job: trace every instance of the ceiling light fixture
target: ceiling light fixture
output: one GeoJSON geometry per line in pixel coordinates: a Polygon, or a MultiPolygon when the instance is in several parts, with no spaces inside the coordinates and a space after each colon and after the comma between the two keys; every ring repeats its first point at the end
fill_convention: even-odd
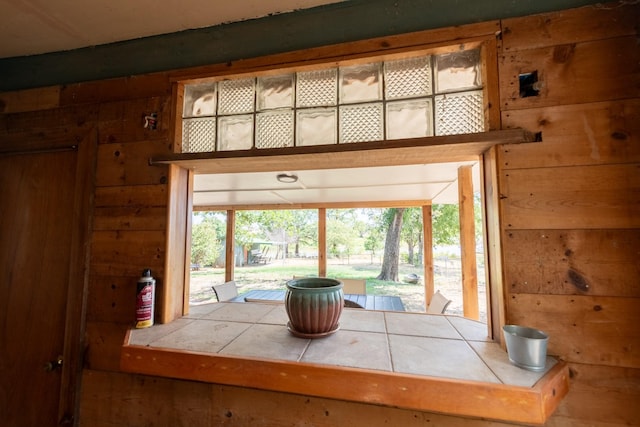
{"type": "Polygon", "coordinates": [[[294,183],[298,181],[298,176],[294,174],[283,173],[279,173],[276,177],[279,182],[286,183],[294,183]]]}

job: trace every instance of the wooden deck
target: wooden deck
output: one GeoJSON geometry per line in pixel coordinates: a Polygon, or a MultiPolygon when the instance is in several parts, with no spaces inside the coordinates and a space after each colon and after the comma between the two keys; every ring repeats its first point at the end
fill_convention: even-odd
{"type": "MultiPolygon", "coordinates": [[[[399,296],[377,295],[345,294],[345,299],[356,303],[368,310],[399,311],[405,311],[404,304],[399,296]]],[[[286,290],[252,290],[238,296],[231,300],[233,302],[262,301],[269,302],[284,301],[286,290]]]]}

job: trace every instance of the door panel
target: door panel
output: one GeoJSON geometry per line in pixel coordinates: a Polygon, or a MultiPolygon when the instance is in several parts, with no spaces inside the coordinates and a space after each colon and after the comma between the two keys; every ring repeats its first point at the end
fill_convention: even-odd
{"type": "Polygon", "coordinates": [[[76,179],[78,153],[75,149],[59,152],[0,156],[0,347],[3,351],[0,361],[0,410],[3,426],[56,426],[60,417],[60,394],[63,368],[45,371],[45,364],[65,354],[65,330],[72,250],[75,215],[76,179]]]}

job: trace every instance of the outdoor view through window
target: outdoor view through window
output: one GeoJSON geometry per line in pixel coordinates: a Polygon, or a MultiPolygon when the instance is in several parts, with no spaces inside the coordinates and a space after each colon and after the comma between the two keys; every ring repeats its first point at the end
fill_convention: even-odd
{"type": "MultiPolygon", "coordinates": [[[[285,289],[285,282],[296,276],[318,276],[318,250],[326,248],[326,277],[366,280],[366,294],[399,296],[406,311],[424,312],[425,300],[423,206],[430,205],[432,216],[433,266],[434,289],[453,301],[446,310],[450,314],[463,314],[457,169],[472,167],[477,261],[477,280],[480,320],[486,321],[486,306],[483,246],[482,203],[479,186],[479,160],[463,162],[428,165],[429,171],[408,169],[372,170],[361,181],[355,169],[335,183],[325,175],[299,177],[292,172],[290,187],[284,188],[266,184],[272,177],[256,174],[249,180],[239,175],[194,174],[191,256],[190,304],[200,304],[217,300],[211,286],[225,282],[227,213],[234,213],[234,279],[241,294],[253,289],[285,289]],[[408,194],[399,200],[426,201],[415,205],[376,205],[385,193],[408,194]],[[319,242],[319,211],[326,223],[325,242],[319,242]],[[335,190],[342,190],[335,201],[327,196],[335,190]],[[263,210],[252,210],[251,205],[269,206],[263,210]],[[404,182],[394,182],[401,174],[404,182]],[[386,181],[377,182],[383,174],[386,181]]],[[[415,53],[396,58],[327,66],[312,70],[291,70],[184,85],[181,149],[183,153],[224,152],[325,146],[485,132],[485,103],[480,48],[437,54],[415,53]]]]}
{"type": "MultiPolygon", "coordinates": [[[[422,256],[422,215],[420,207],[399,209],[326,209],[327,277],[346,279],[365,279],[367,295],[391,295],[400,297],[407,311],[424,312],[425,308],[422,256]],[[383,269],[384,248],[390,223],[396,214],[402,218],[396,279],[385,280],[379,278],[386,273],[383,269]]],[[[295,210],[236,211],[235,233],[236,241],[234,278],[240,294],[257,289],[284,289],[286,281],[294,277],[318,275],[318,236],[317,211],[310,209],[295,210]]],[[[225,275],[226,212],[220,211],[194,212],[191,254],[191,281],[190,304],[213,303],[217,299],[211,287],[213,283],[223,283],[225,275]]],[[[434,279],[436,289],[452,301],[446,313],[462,315],[462,283],[460,259],[458,205],[433,205],[434,279]]],[[[478,253],[478,264],[480,320],[486,321],[486,306],[483,255],[478,253]]],[[[481,230],[480,217],[476,214],[477,230],[481,230]]],[[[483,251],[480,243],[476,250],[483,251]]],[[[479,234],[477,242],[483,241],[479,234]]]]}

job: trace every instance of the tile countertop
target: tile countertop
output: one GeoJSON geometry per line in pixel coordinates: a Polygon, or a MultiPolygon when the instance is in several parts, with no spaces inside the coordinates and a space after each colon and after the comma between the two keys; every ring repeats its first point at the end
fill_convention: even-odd
{"type": "Polygon", "coordinates": [[[323,338],[310,339],[295,337],[287,329],[288,318],[283,304],[226,302],[192,306],[189,314],[170,323],[129,331],[122,348],[120,364],[123,371],[134,373],[261,389],[455,415],[528,424],[544,424],[568,392],[569,374],[566,363],[547,356],[545,371],[539,372],[525,370],[510,364],[506,351],[487,338],[487,325],[457,316],[366,310],[345,308],[340,319],[340,330],[323,338]]]}
{"type": "Polygon", "coordinates": [[[312,339],[294,337],[286,328],[288,319],[283,304],[255,303],[213,303],[190,307],[190,314],[167,325],[156,325],[150,328],[132,330],[127,344],[221,354],[340,366],[412,374],[531,387],[557,362],[554,358],[548,356],[545,371],[534,372],[518,368],[510,363],[506,352],[497,344],[488,339],[485,324],[457,316],[433,315],[362,310],[345,308],[340,318],[340,330],[327,337],[312,339]]]}

